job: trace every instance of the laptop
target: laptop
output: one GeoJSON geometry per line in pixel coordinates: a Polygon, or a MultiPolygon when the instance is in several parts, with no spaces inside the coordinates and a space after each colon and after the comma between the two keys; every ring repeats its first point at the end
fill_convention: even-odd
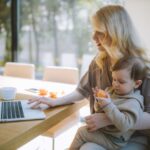
{"type": "Polygon", "coordinates": [[[42,110],[43,109],[31,109],[28,103],[28,100],[18,100],[20,101],[16,100],[18,101],[1,101],[0,104],[0,122],[6,122],[19,121],[28,120],[45,119],[46,117],[46,116],[42,110]]]}

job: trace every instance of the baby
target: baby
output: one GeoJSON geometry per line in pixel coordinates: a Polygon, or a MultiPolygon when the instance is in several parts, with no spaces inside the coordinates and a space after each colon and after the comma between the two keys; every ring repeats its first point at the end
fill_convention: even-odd
{"type": "Polygon", "coordinates": [[[106,149],[111,149],[113,150],[118,149],[126,145],[131,136],[134,132],[135,131],[131,129],[140,116],[140,115],[143,110],[143,97],[138,89],[142,83],[142,81],[146,75],[147,69],[145,65],[141,59],[139,58],[134,57],[130,57],[121,59],[113,66],[112,71],[112,76],[113,80],[112,83],[112,87],[110,87],[106,89],[106,93],[103,92],[103,97],[99,97],[99,89],[95,88],[94,90],[95,102],[94,106],[95,110],[95,112],[104,112],[111,121],[112,121],[113,125],[112,125],[105,127],[93,132],[89,132],[86,126],[82,127],[78,130],[76,135],[71,145],[70,150],[79,150],[82,145],[86,142],[92,142],[100,145],[106,149]]]}

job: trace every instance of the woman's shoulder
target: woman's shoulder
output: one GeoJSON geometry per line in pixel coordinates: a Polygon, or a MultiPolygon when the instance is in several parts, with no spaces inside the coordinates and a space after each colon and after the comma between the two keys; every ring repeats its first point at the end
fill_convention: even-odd
{"type": "Polygon", "coordinates": [[[90,64],[90,66],[91,66],[94,67],[92,66],[98,67],[97,63],[96,62],[96,55],[92,60],[90,64]]]}
{"type": "Polygon", "coordinates": [[[94,71],[99,70],[99,67],[97,63],[96,62],[96,57],[94,57],[89,66],[89,72],[96,72],[94,71]]]}
{"type": "MultiPolygon", "coordinates": [[[[98,69],[99,71],[100,68],[97,63],[96,61],[97,59],[96,55],[91,62],[89,67],[91,70],[96,69],[98,69]]],[[[107,59],[105,59],[103,60],[104,66],[106,66],[108,62],[107,63],[107,59]]]]}

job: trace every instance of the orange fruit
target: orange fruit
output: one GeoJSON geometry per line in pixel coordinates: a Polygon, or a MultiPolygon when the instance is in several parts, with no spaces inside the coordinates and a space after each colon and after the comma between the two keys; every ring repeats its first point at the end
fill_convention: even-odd
{"type": "Polygon", "coordinates": [[[39,89],[39,95],[43,96],[47,95],[48,91],[44,89],[39,89]]]}
{"type": "Polygon", "coordinates": [[[57,98],[57,93],[55,92],[49,92],[49,97],[55,99],[57,98]]]}
{"type": "Polygon", "coordinates": [[[107,95],[105,91],[100,89],[99,90],[96,94],[96,97],[107,98],[107,95]]]}

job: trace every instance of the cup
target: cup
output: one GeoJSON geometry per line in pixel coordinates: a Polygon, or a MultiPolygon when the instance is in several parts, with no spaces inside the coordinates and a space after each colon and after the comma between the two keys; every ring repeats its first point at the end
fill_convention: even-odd
{"type": "Polygon", "coordinates": [[[0,95],[2,100],[11,100],[15,99],[17,89],[14,87],[4,87],[0,88],[0,95]]]}

